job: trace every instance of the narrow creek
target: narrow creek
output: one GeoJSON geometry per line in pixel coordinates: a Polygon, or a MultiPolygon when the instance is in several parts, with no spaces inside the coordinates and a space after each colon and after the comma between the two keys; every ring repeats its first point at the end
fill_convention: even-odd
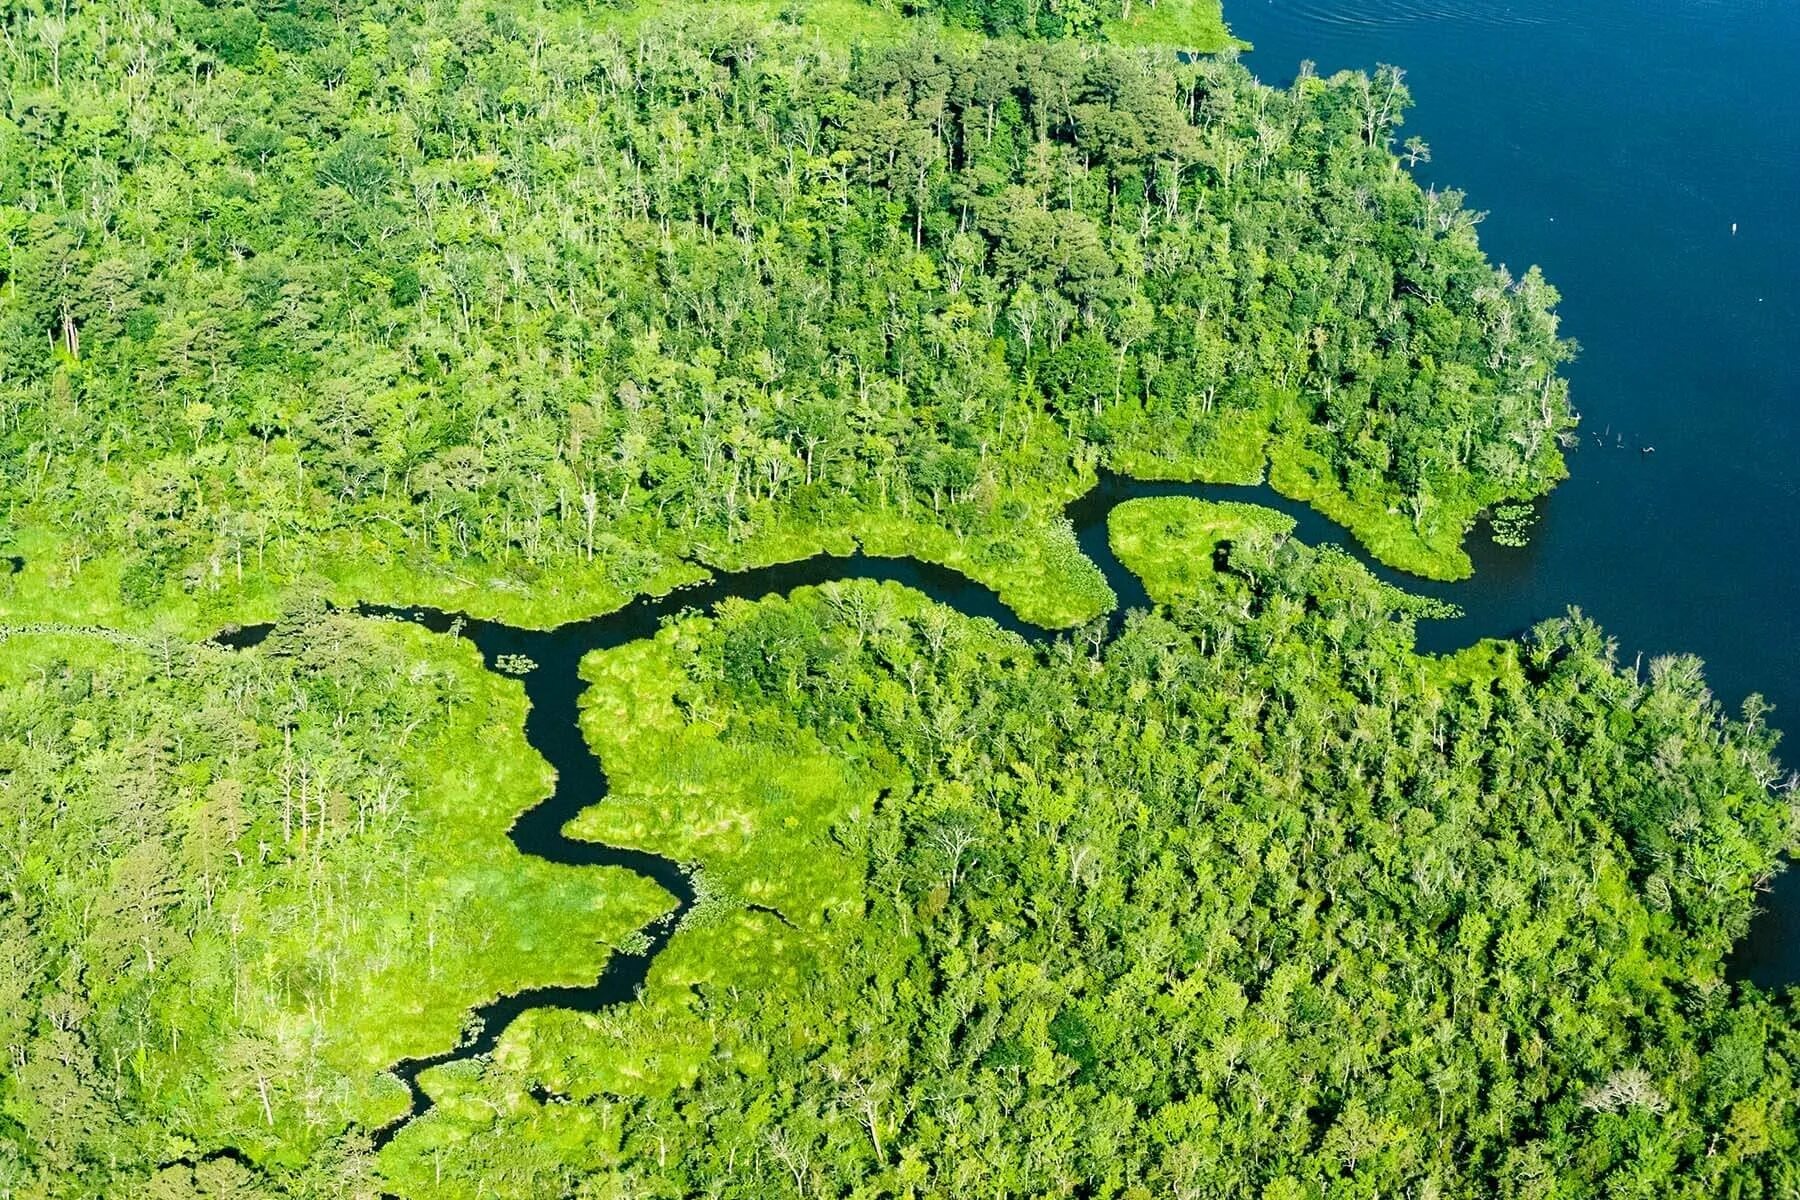
{"type": "MultiPolygon", "coordinates": [[[[517,818],[508,834],[520,852],[564,865],[623,867],[656,882],[675,899],[675,908],[646,927],[636,949],[615,951],[593,983],[531,988],[502,996],[472,1010],[471,1035],[439,1054],[401,1060],[390,1069],[411,1096],[407,1113],[371,1135],[378,1149],[434,1104],[418,1080],[433,1067],[488,1055],[513,1022],[528,1010],[552,1006],[591,1014],[636,997],[653,963],[696,901],[690,866],[655,853],[570,838],[563,829],[582,810],[607,798],[607,774],[580,729],[581,661],[591,651],[611,649],[654,635],[667,617],[686,610],[709,614],[726,598],[760,599],[805,587],[852,580],[899,583],[967,616],[985,618],[1039,646],[1068,634],[1021,620],[990,588],[946,567],[913,560],[877,557],[858,552],[845,556],[827,555],[728,573],[658,596],[643,596],[610,613],[540,631],[426,607],[359,605],[362,616],[413,621],[433,631],[464,637],[477,647],[490,671],[528,659],[523,681],[527,699],[525,737],[556,771],[553,793],[517,818]]],[[[1107,521],[1116,506],[1134,498],[1165,497],[1247,501],[1284,512],[1296,520],[1294,536],[1311,545],[1338,544],[1383,581],[1413,593],[1453,602],[1472,585],[1427,582],[1379,564],[1326,518],[1264,485],[1242,486],[1137,480],[1103,471],[1096,485],[1065,507],[1081,549],[1098,566],[1119,600],[1107,618],[1107,640],[1118,635],[1129,611],[1152,605],[1142,582],[1112,552],[1107,521]]],[[[1511,637],[1550,613],[1496,607],[1489,596],[1478,632],[1468,616],[1418,622],[1418,646],[1428,654],[1454,650],[1484,636],[1511,637]]],[[[269,636],[270,625],[227,631],[214,640],[233,647],[253,646],[269,636]]],[[[1484,559],[1502,552],[1478,533],[1469,544],[1481,580],[1484,559]]]]}

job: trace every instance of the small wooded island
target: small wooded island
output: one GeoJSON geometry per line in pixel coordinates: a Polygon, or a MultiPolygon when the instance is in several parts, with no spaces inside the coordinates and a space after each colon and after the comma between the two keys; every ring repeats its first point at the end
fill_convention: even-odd
{"type": "Polygon", "coordinates": [[[523,0],[19,0],[0,21],[0,761],[0,1200],[672,1197],[1784,1197],[1800,1191],[1800,997],[1729,978],[1726,960],[1800,825],[1760,699],[1725,713],[1690,657],[1628,663],[1579,611],[1445,655],[1419,653],[1414,630],[1442,613],[1395,576],[1466,577],[1465,535],[1485,512],[1519,539],[1573,429],[1552,286],[1491,264],[1457,193],[1419,187],[1399,70],[1258,83],[1210,0],[760,0],[549,4],[523,0]],[[1295,536],[1293,500],[1336,521],[1351,551],[1295,536]]]}

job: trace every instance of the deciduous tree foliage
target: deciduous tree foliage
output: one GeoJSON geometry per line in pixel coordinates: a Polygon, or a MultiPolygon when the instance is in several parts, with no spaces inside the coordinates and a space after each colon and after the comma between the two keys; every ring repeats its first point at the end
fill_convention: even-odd
{"type": "Polygon", "coordinates": [[[953,532],[972,570],[1001,571],[1096,458],[1165,474],[1255,476],[1273,439],[1278,484],[1319,500],[1395,561],[1439,574],[1461,570],[1460,533],[1483,504],[1541,492],[1562,472],[1555,439],[1567,420],[1551,287],[1489,266],[1456,194],[1421,191],[1389,148],[1408,97],[1396,71],[1265,88],[1233,64],[1077,41],[979,41],[912,26],[849,50],[801,25],[704,10],[608,17],[508,0],[251,7],[120,0],[63,11],[31,1],[6,8],[0,128],[0,477],[15,526],[53,531],[56,560],[116,559],[129,605],[321,569],[336,557],[439,564],[520,585],[596,560],[629,593],[672,551],[730,559],[759,532],[834,529],[878,518],[953,532]]]}
{"type": "MultiPolygon", "coordinates": [[[[1073,641],[1043,658],[982,623],[953,617],[895,588],[842,584],[692,622],[596,671],[603,712],[676,712],[605,734],[617,794],[583,830],[695,856],[746,895],[785,907],[747,947],[707,923],[679,933],[647,1002],[613,1018],[548,1017],[520,1034],[417,1131],[497,1170],[513,1141],[586,1121],[609,1130],[570,1159],[580,1196],[1780,1196],[1800,1182],[1800,1038],[1793,1007],[1723,980],[1723,959],[1796,816],[1776,777],[1758,703],[1727,721],[1688,658],[1621,668],[1605,636],[1578,613],[1444,660],[1418,657],[1390,595],[1350,561],[1247,528],[1214,583],[1133,624],[1097,658],[1073,641]],[[742,776],[737,765],[758,755],[824,755],[849,788],[823,825],[817,800],[742,776]],[[862,875],[859,907],[785,882],[817,876],[817,857],[850,858],[862,875]],[[524,1099],[538,1085],[561,1097],[542,1107],[524,1099]]],[[[463,1182],[424,1194],[475,1195],[463,1182]]]]}
{"type": "Polygon", "coordinates": [[[482,672],[473,655],[391,626],[329,617],[314,608],[252,652],[52,630],[0,638],[0,1133],[0,1196],[268,1196],[291,1170],[302,1195],[373,1195],[369,1134],[404,1109],[404,1093],[385,1069],[399,1057],[454,1042],[472,1005],[545,978],[591,979],[613,945],[667,906],[660,890],[622,871],[563,872],[519,855],[503,835],[515,815],[542,795],[545,769],[523,744],[517,686],[482,672]]]}
{"type": "Polygon", "coordinates": [[[447,579],[488,601],[574,590],[591,611],[684,571],[865,540],[951,562],[1060,620],[1093,615],[1106,591],[1058,514],[1094,469],[1273,483],[1320,506],[1393,562],[1443,576],[1467,569],[1459,539],[1481,508],[1548,489],[1570,419],[1551,286],[1488,263],[1458,194],[1420,190],[1391,146],[1409,97],[1394,69],[1265,87],[1234,63],[1120,45],[1209,24],[1199,2],[943,0],[911,6],[549,6],[529,0],[105,0],[75,6],[22,0],[0,9],[0,539],[26,563],[1,578],[0,839],[0,1197],[765,1196],[1788,1196],[1800,1190],[1794,1006],[1724,979],[1723,958],[1796,823],[1757,704],[1727,720],[1687,658],[1627,670],[1578,614],[1444,660],[1411,652],[1412,605],[1264,512],[1140,506],[1113,534],[1167,608],[1043,651],[898,589],[846,584],[694,617],[595,661],[589,726],[617,793],[574,829],[695,861],[701,899],[634,1004],[595,1015],[529,1012],[490,1058],[426,1073],[436,1107],[377,1154],[372,1136],[406,1106],[387,1065],[457,1045],[464,1013],[503,991],[588,979],[668,902],[640,878],[525,859],[504,830],[547,786],[521,735],[521,692],[459,643],[298,602],[267,645],[240,653],[172,637],[309,580],[441,593],[447,579]]]}
{"type": "MultiPolygon", "coordinates": [[[[509,946],[519,923],[564,933],[592,901],[581,886],[470,910],[518,864],[480,872],[507,814],[470,833],[409,789],[458,757],[485,705],[442,643],[338,618],[295,628],[252,656],[66,635],[19,635],[5,645],[4,1026],[9,1069],[0,1083],[0,1180],[19,1195],[285,1196],[1256,1195],[1782,1195],[1796,1183],[1800,1028],[1791,1004],[1723,980],[1723,960],[1795,819],[1757,702],[1727,721],[1687,658],[1627,670],[1580,614],[1441,660],[1414,655],[1405,608],[1345,557],[1287,543],[1281,525],[1233,512],[1237,541],[1201,546],[1219,569],[1096,655],[1074,640],[1044,652],[893,586],[845,583],[691,619],[592,663],[594,735],[616,791],[576,832],[666,850],[699,863],[704,901],[656,965],[643,1001],[593,1017],[537,1011],[509,1031],[494,1059],[427,1075],[438,1106],[377,1156],[367,1137],[399,1104],[375,1073],[394,1053],[393,1017],[364,1015],[363,973],[384,977],[386,1002],[435,989],[450,1014],[516,972],[562,970],[509,946]]],[[[639,924],[655,911],[618,890],[607,903],[639,924]]]]}

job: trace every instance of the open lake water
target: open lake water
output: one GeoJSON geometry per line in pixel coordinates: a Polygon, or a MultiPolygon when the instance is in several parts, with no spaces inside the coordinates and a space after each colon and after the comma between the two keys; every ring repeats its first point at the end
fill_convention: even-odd
{"type": "MultiPolygon", "coordinates": [[[[1477,577],[1453,590],[1475,629],[1498,633],[1578,605],[1619,641],[1622,660],[1682,650],[1704,657],[1713,689],[1732,710],[1753,690],[1776,704],[1775,724],[1791,734],[1784,758],[1800,767],[1800,332],[1800,93],[1787,78],[1800,56],[1800,3],[1789,0],[1239,0],[1226,6],[1234,33],[1255,45],[1244,61],[1269,83],[1287,83],[1306,59],[1323,74],[1390,63],[1405,69],[1416,103],[1401,136],[1423,136],[1434,158],[1417,169],[1423,182],[1465,190],[1471,208],[1489,213],[1479,232],[1488,255],[1520,274],[1535,262],[1563,293],[1564,329],[1583,349],[1569,370],[1582,443],[1568,455],[1571,475],[1542,507],[1532,546],[1519,552],[1475,545],[1477,577]]],[[[1800,980],[1800,868],[1781,877],[1737,963],[1751,978],[1772,983],[1800,980]]]]}
{"type": "MultiPolygon", "coordinates": [[[[1619,639],[1622,659],[1686,650],[1706,657],[1713,689],[1734,709],[1750,691],[1762,691],[1797,738],[1786,757],[1800,765],[1800,560],[1800,386],[1787,360],[1800,326],[1800,226],[1787,219],[1800,177],[1800,93],[1782,85],[1782,70],[1800,57],[1800,8],[1753,0],[1529,0],[1524,3],[1243,0],[1228,7],[1236,32],[1256,44],[1248,62],[1269,82],[1287,82],[1305,58],[1325,72],[1386,62],[1406,68],[1418,105],[1408,126],[1433,146],[1424,181],[1466,189],[1489,253],[1519,273],[1536,262],[1563,291],[1565,330],[1584,346],[1570,373],[1584,424],[1569,457],[1572,476],[1542,505],[1532,545],[1516,551],[1473,537],[1474,580],[1438,586],[1369,563],[1381,578],[1461,605],[1465,618],[1420,623],[1420,648],[1437,653],[1482,637],[1516,633],[1575,604],[1619,639]]],[[[631,999],[696,894],[684,867],[658,855],[578,841],[561,832],[572,815],[607,796],[607,779],[578,728],[582,655],[652,635],[668,614],[845,578],[892,580],[1042,644],[1055,635],[1022,622],[990,590],[940,566],[857,555],[759,567],[542,633],[430,610],[364,608],[369,615],[407,617],[473,639],[490,666],[525,669],[528,738],[558,770],[555,794],[520,818],[511,835],[522,852],[571,865],[620,865],[655,880],[673,895],[674,911],[646,928],[643,945],[615,956],[593,983],[525,990],[477,1008],[480,1027],[451,1050],[394,1065],[412,1096],[407,1114],[374,1134],[381,1145],[432,1105],[417,1079],[425,1069],[487,1053],[522,1013],[546,1005],[593,1012],[631,999]]],[[[1081,544],[1121,597],[1107,632],[1149,597],[1108,546],[1107,517],[1117,504],[1142,495],[1198,495],[1266,502],[1293,515],[1306,542],[1348,540],[1319,514],[1267,490],[1135,481],[1106,474],[1067,510],[1081,544]]],[[[1776,988],[1800,981],[1800,869],[1782,876],[1732,962],[1733,973],[1776,988]]],[[[220,635],[226,645],[252,646],[272,634],[265,626],[220,635]]]]}

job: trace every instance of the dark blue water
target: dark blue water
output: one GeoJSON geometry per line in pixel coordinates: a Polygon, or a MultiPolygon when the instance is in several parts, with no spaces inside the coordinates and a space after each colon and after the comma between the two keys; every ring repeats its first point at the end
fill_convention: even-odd
{"type": "MultiPolygon", "coordinates": [[[[1236,33],[1256,46],[1245,61],[1268,82],[1286,82],[1306,58],[1323,73],[1390,63],[1404,68],[1417,103],[1403,135],[1420,134],[1434,153],[1421,178],[1468,192],[1470,206],[1490,213],[1479,231],[1488,254],[1520,271],[1536,262],[1562,291],[1565,328],[1584,348],[1569,374],[1584,423],[1568,480],[1548,502],[1532,548],[1518,553],[1479,548],[1476,579],[1455,593],[1478,629],[1517,628],[1577,604],[1619,640],[1624,656],[1689,651],[1705,657],[1714,691],[1732,708],[1754,690],[1777,704],[1776,724],[1800,737],[1800,498],[1800,223],[1793,212],[1800,179],[1800,93],[1788,79],[1800,56],[1800,3],[1781,0],[1237,0],[1226,7],[1236,33]]],[[[1782,876],[1739,960],[1749,977],[1769,984],[1800,978],[1800,870],[1782,876]]]]}
{"type": "MultiPolygon", "coordinates": [[[[532,1009],[550,1007],[593,1013],[634,999],[646,982],[649,970],[698,898],[690,867],[656,853],[571,838],[564,829],[584,808],[606,801],[610,781],[580,728],[581,663],[585,655],[654,636],[665,621],[685,612],[711,613],[727,598],[757,599],[849,579],[899,583],[970,617],[989,621],[1039,647],[1075,633],[1038,627],[1016,616],[989,587],[945,567],[909,559],[879,558],[859,552],[844,556],[825,555],[719,575],[666,594],[640,596],[618,610],[541,631],[431,608],[360,604],[357,613],[373,618],[407,620],[472,641],[489,669],[522,674],[528,704],[523,733],[556,773],[552,793],[517,818],[508,834],[520,852],[564,865],[619,867],[654,881],[673,898],[672,908],[643,928],[639,947],[614,952],[592,983],[535,987],[500,996],[471,1010],[463,1039],[439,1053],[400,1060],[391,1069],[410,1095],[406,1113],[371,1134],[379,1150],[434,1105],[419,1077],[432,1068],[491,1055],[511,1023],[532,1009]]],[[[1118,636],[1130,612],[1152,606],[1145,586],[1113,552],[1108,536],[1108,520],[1116,505],[1136,498],[1171,496],[1243,499],[1281,509],[1296,518],[1296,534],[1309,544],[1339,543],[1379,577],[1402,588],[1421,583],[1374,561],[1319,514],[1262,486],[1244,487],[1133,480],[1102,471],[1095,486],[1065,508],[1082,549],[1104,574],[1118,601],[1104,620],[1103,640],[1118,636]]],[[[304,616],[287,623],[227,629],[212,640],[245,650],[305,632],[304,616]]],[[[1494,631],[1476,631],[1465,619],[1426,621],[1418,627],[1420,644],[1425,649],[1453,649],[1494,631]]],[[[1443,595],[1456,585],[1422,585],[1443,595]]],[[[542,1103],[554,1095],[540,1088],[532,1092],[542,1103]]],[[[784,921],[780,912],[751,905],[784,921]]]]}
{"type": "MultiPolygon", "coordinates": [[[[1729,705],[1759,690],[1800,728],[1800,561],[1800,386],[1786,359],[1800,325],[1800,225],[1787,220],[1800,174],[1800,94],[1784,86],[1782,71],[1800,58],[1800,8],[1752,0],[1627,3],[1623,0],[1530,0],[1516,4],[1247,0],[1231,7],[1235,30],[1258,46],[1249,62],[1266,79],[1285,82],[1305,58],[1325,71],[1388,62],[1404,67],[1419,104],[1408,129],[1431,142],[1434,161],[1419,172],[1427,182],[1466,189],[1473,206],[1490,212],[1481,232],[1489,254],[1521,271],[1536,262],[1563,291],[1566,329],[1585,349],[1570,372],[1585,428],[1569,459],[1572,476],[1545,504],[1532,546],[1513,551],[1473,538],[1474,581],[1429,585],[1371,565],[1384,579],[1461,604],[1465,618],[1420,625],[1421,649],[1440,650],[1519,631],[1574,604],[1600,620],[1630,656],[1690,650],[1707,658],[1713,687],[1729,705]]],[[[593,984],[528,990],[479,1007],[477,1032],[453,1050],[395,1065],[412,1096],[408,1116],[375,1134],[381,1144],[431,1104],[416,1080],[427,1067],[486,1054],[518,1015],[540,1005],[592,1011],[630,999],[695,896],[686,869],[664,857],[568,839],[563,824],[607,793],[606,777],[578,732],[579,662],[585,652],[651,635],[663,618],[686,607],[706,611],[727,595],[759,596],[847,577],[895,580],[1040,643],[1051,635],[1021,622],[987,589],[939,567],[854,554],[745,572],[544,633],[430,611],[384,610],[471,637],[492,666],[504,654],[530,657],[528,737],[558,771],[556,791],[511,830],[521,850],[561,862],[627,866],[663,884],[676,908],[646,929],[647,946],[615,956],[593,984]]],[[[1120,500],[1146,495],[1211,495],[1270,504],[1294,515],[1306,542],[1344,541],[1342,533],[1312,511],[1259,490],[1144,483],[1108,476],[1068,509],[1082,545],[1121,596],[1107,632],[1148,597],[1107,546],[1105,517],[1120,500]]],[[[1733,963],[1735,972],[1772,987],[1800,980],[1800,870],[1782,877],[1733,963]]],[[[269,635],[266,626],[225,639],[249,646],[269,635]]]]}
{"type": "MultiPolygon", "coordinates": [[[[522,674],[528,703],[524,735],[555,770],[553,793],[518,817],[508,833],[520,852],[565,865],[620,867],[654,881],[672,896],[673,907],[644,928],[642,945],[614,953],[593,983],[530,988],[498,997],[470,1011],[469,1031],[457,1045],[432,1055],[404,1059],[391,1068],[410,1094],[407,1112],[371,1134],[378,1149],[434,1105],[418,1080],[427,1069],[491,1055],[504,1031],[526,1011],[547,1006],[591,1013],[632,1000],[643,986],[653,963],[698,899],[689,867],[657,853],[572,839],[564,829],[585,807],[606,801],[609,779],[580,729],[581,663],[586,654],[654,636],[665,621],[684,612],[710,613],[726,598],[756,599],[849,579],[900,583],[972,618],[987,620],[1037,646],[1077,634],[1038,627],[1019,618],[986,586],[940,565],[857,554],[827,555],[722,574],[666,594],[640,596],[619,610],[541,631],[431,608],[360,605],[356,611],[368,617],[405,620],[473,641],[488,668],[522,674]]],[[[1108,535],[1109,516],[1119,504],[1138,498],[1172,496],[1247,500],[1288,512],[1296,521],[1295,534],[1309,544],[1339,543],[1380,578],[1404,589],[1450,598],[1469,592],[1470,584],[1428,584],[1382,566],[1316,512],[1261,485],[1247,487],[1135,480],[1102,471],[1094,488],[1067,505],[1066,512],[1083,552],[1100,568],[1118,601],[1103,621],[1105,640],[1119,635],[1130,611],[1151,607],[1145,586],[1114,553],[1108,535]]],[[[1474,615],[1421,622],[1418,643],[1426,652],[1451,650],[1510,630],[1479,626],[1474,615]]],[[[247,649],[304,630],[303,623],[228,629],[213,639],[221,645],[247,649]]],[[[1791,915],[1784,912],[1763,923],[1752,943],[1774,947],[1774,953],[1753,964],[1776,984],[1790,984],[1779,937],[1768,937],[1768,926],[1791,915]]],[[[1507,606],[1491,581],[1484,585],[1491,620],[1507,606]]],[[[555,1096],[538,1086],[532,1093],[542,1104],[555,1096]]],[[[1498,548],[1485,544],[1481,555],[1498,554],[1498,548]]]]}

